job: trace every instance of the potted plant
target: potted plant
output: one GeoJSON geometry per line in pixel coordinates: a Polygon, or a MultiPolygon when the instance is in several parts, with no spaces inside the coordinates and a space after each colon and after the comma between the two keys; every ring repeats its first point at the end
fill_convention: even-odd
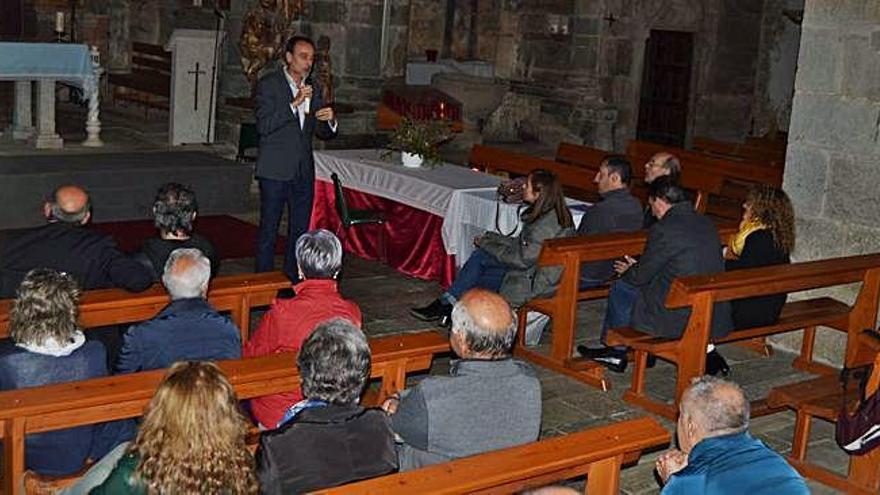
{"type": "Polygon", "coordinates": [[[391,136],[385,156],[390,155],[391,151],[400,151],[404,166],[411,167],[419,167],[423,162],[433,166],[441,162],[438,150],[438,146],[453,137],[447,120],[416,120],[404,117],[391,136]]]}

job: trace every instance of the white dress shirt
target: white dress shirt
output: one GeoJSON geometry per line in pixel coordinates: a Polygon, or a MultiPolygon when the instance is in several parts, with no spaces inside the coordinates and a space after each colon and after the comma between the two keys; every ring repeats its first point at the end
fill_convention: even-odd
{"type": "MultiPolygon", "coordinates": [[[[306,108],[306,100],[304,99],[299,106],[294,106],[292,102],[289,104],[292,112],[298,117],[300,128],[304,128],[305,115],[309,112],[312,112],[316,109],[306,108]]],[[[299,92],[299,88],[285,67],[284,74],[291,89],[294,100],[299,92]]],[[[338,124],[335,118],[333,121],[327,122],[334,133],[336,132],[338,124]]]]}

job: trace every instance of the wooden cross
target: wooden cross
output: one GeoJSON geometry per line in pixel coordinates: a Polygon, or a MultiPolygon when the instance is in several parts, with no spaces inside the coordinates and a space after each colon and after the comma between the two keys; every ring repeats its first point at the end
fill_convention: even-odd
{"type": "Polygon", "coordinates": [[[206,74],[206,72],[200,69],[200,64],[196,61],[195,69],[187,72],[189,74],[195,74],[194,101],[194,111],[198,111],[198,105],[199,95],[198,91],[199,85],[199,74],[206,74]]]}
{"type": "Polygon", "coordinates": [[[614,17],[613,13],[609,13],[603,20],[607,21],[610,28],[618,19],[614,17]]]}

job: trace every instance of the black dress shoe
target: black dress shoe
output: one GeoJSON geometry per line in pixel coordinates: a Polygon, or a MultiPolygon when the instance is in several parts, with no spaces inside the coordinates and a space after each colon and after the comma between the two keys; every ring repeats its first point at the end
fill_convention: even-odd
{"type": "Polygon", "coordinates": [[[730,367],[722,355],[715,350],[714,350],[706,354],[706,363],[705,370],[706,374],[715,376],[720,373],[725,377],[729,376],[730,372],[730,367]]]}
{"type": "Polygon", "coordinates": [[[598,362],[609,369],[616,372],[624,372],[627,366],[627,362],[626,351],[619,350],[612,347],[590,348],[580,344],[577,348],[582,357],[598,362]]]}
{"type": "Polygon", "coordinates": [[[419,320],[428,322],[440,320],[443,317],[451,313],[451,305],[445,303],[439,299],[436,299],[427,306],[410,309],[410,314],[419,320]]]}

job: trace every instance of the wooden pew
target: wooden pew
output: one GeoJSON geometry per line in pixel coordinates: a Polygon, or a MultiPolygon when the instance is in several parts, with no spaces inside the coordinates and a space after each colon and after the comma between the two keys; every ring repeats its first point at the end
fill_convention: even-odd
{"type": "Polygon", "coordinates": [[[587,475],[585,493],[592,495],[617,495],[619,491],[619,476],[621,465],[637,461],[643,451],[669,444],[671,434],[653,418],[643,417],[577,432],[524,445],[473,456],[408,472],[394,474],[324,490],[313,493],[329,495],[386,494],[414,494],[455,495],[463,493],[514,493],[570,478],[587,475]]]}
{"type": "Polygon", "coordinates": [[[591,172],[581,167],[536,157],[499,148],[476,144],[472,147],[468,161],[469,165],[489,173],[505,172],[517,176],[524,176],[533,170],[540,168],[555,173],[563,185],[567,196],[588,201],[595,201],[598,197],[598,192],[594,183],[595,172],[591,172]]]}
{"type": "MultiPolygon", "coordinates": [[[[666,301],[668,308],[692,308],[691,315],[681,338],[677,340],[661,339],[628,327],[610,330],[607,338],[609,345],[626,345],[635,352],[634,369],[631,387],[624,395],[624,399],[649,411],[674,419],[677,413],[677,404],[692,378],[703,375],[705,365],[705,350],[709,341],[713,303],[746,297],[795,292],[859,282],[862,286],[855,304],[851,306],[829,297],[820,297],[786,303],[779,320],[775,325],[733,331],[727,336],[715,342],[722,343],[767,336],[801,329],[805,329],[801,354],[794,365],[811,372],[828,373],[830,369],[811,360],[816,328],[821,325],[848,333],[848,342],[844,357],[847,364],[855,362],[857,333],[875,325],[880,294],[880,253],[733,271],[720,274],[679,278],[674,281],[666,301]],[[672,362],[678,366],[676,391],[673,404],[657,402],[645,394],[645,376],[648,353],[672,362]]],[[[772,412],[764,400],[752,406],[754,416],[772,412]]]]}
{"type": "Polygon", "coordinates": [[[699,152],[711,155],[716,155],[723,158],[728,158],[733,160],[748,161],[759,163],[765,163],[770,166],[783,166],[785,157],[785,146],[778,148],[773,148],[757,147],[747,143],[742,143],[721,141],[702,137],[693,137],[692,148],[699,152]]]}
{"type": "MultiPolygon", "coordinates": [[[[797,413],[791,454],[788,458],[789,462],[803,475],[832,487],[845,493],[856,494],[876,494],[880,489],[880,448],[861,456],[851,456],[847,475],[843,476],[807,460],[807,447],[809,442],[812,418],[816,418],[835,423],[842,404],[848,404],[851,411],[858,401],[858,380],[854,379],[850,380],[849,386],[845,392],[838,376],[829,374],[810,380],[774,388],[768,396],[768,402],[771,407],[789,407],[797,413]]],[[[863,333],[858,336],[859,353],[853,364],[857,365],[873,363],[873,369],[865,390],[867,397],[877,390],[880,382],[880,340],[868,333],[863,333]]]]}
{"type": "MultiPolygon", "coordinates": [[[[219,312],[230,311],[233,322],[241,329],[242,342],[246,342],[249,332],[251,308],[270,305],[278,290],[291,287],[291,281],[280,271],[262,273],[221,276],[215,278],[211,281],[208,292],[208,300],[219,312]]],[[[84,291],[80,303],[80,324],[85,328],[139,322],[152,318],[165,306],[169,303],[170,299],[164,287],[157,283],[145,291],[138,293],[132,293],[119,289],[103,289],[84,291]]],[[[0,338],[8,337],[9,312],[12,306],[13,299],[0,300],[0,338]]]]}
{"type": "Polygon", "coordinates": [[[113,94],[113,101],[120,99],[136,102],[144,106],[145,117],[150,108],[168,110],[170,97],[171,85],[172,55],[161,46],[139,42],[132,42],[131,72],[127,74],[109,74],[109,83],[114,87],[113,94]]]}
{"type": "Polygon", "coordinates": [[[560,142],[556,152],[555,161],[583,167],[597,172],[605,156],[613,154],[613,152],[587,146],[564,142],[560,142]]]}
{"type": "MultiPolygon", "coordinates": [[[[563,270],[557,290],[552,296],[532,299],[518,309],[519,327],[515,354],[535,363],[607,391],[610,384],[605,379],[604,368],[592,361],[572,357],[576,327],[577,302],[607,297],[608,285],[584,290],[580,289],[580,268],[582,263],[587,262],[619,258],[625,255],[636,255],[642,253],[647,237],[647,230],[631,233],[590,235],[548,240],[544,243],[538,262],[538,267],[561,266],[563,270]],[[524,345],[526,316],[529,311],[536,311],[550,316],[553,322],[552,341],[549,355],[524,345]]],[[[739,229],[736,222],[725,222],[718,225],[720,238],[725,241],[739,229]]]]}
{"type": "MultiPolygon", "coordinates": [[[[25,438],[27,434],[43,432],[140,416],[165,374],[165,369],[10,391],[0,392],[0,437],[3,443],[3,473],[2,486],[6,495],[22,493],[21,484],[25,471],[25,438]]],[[[370,339],[372,362],[371,378],[382,380],[380,391],[375,400],[380,402],[388,395],[404,388],[406,372],[428,370],[434,355],[449,351],[448,339],[438,332],[428,331],[370,339]]],[[[280,353],[256,358],[223,361],[217,362],[234,387],[239,400],[294,390],[299,386],[299,376],[295,365],[297,353],[280,353]]],[[[73,483],[75,479],[65,478],[58,485],[73,483]]]]}

